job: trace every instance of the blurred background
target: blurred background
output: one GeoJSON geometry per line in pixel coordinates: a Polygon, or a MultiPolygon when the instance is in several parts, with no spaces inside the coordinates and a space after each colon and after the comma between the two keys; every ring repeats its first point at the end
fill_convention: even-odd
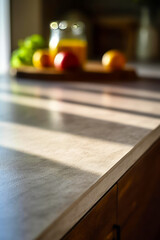
{"type": "Polygon", "coordinates": [[[80,20],[85,22],[86,26],[86,33],[88,41],[88,55],[89,59],[100,59],[105,52],[110,49],[118,49],[122,51],[126,54],[128,61],[155,62],[160,62],[160,5],[159,0],[86,0],[26,0],[0,0],[0,33],[2,37],[0,45],[1,45],[1,52],[3,51],[0,61],[4,63],[4,58],[6,58],[5,62],[7,63],[10,53],[17,48],[18,39],[19,40],[36,33],[44,36],[48,41],[50,33],[49,23],[55,20],[65,19],[80,20]]]}

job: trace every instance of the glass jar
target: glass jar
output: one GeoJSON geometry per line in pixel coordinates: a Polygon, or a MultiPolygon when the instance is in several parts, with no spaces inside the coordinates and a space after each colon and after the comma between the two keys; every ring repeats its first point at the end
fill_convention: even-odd
{"type": "Polygon", "coordinates": [[[85,34],[85,26],[83,22],[79,22],[63,21],[55,21],[50,24],[51,33],[50,35],[49,46],[50,54],[53,61],[55,59],[54,58],[58,52],[63,51],[70,51],[74,53],[78,58],[81,65],[82,66],[83,66],[86,60],[87,56],[87,42],[85,34]]]}

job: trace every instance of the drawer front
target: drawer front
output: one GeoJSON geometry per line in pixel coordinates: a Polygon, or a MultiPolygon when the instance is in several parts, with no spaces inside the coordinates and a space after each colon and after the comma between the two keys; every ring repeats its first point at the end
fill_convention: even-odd
{"type": "Polygon", "coordinates": [[[143,240],[141,239],[150,240],[155,240],[159,239],[160,229],[160,141],[158,141],[136,164],[119,180],[118,185],[118,223],[121,228],[121,240],[143,240]]]}
{"type": "Polygon", "coordinates": [[[65,240],[113,240],[114,236],[113,224],[114,225],[116,221],[116,203],[117,189],[117,185],[115,185],[91,210],[80,220],[80,222],[62,239],[65,240]]]}

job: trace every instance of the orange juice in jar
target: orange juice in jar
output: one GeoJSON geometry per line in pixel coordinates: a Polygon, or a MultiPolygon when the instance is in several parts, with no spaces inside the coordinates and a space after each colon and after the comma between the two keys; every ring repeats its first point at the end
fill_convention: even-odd
{"type": "Polygon", "coordinates": [[[53,61],[54,59],[54,58],[58,52],[65,51],[70,51],[74,53],[78,58],[81,65],[82,66],[84,65],[87,58],[87,41],[85,37],[84,28],[84,24],[81,22],[75,23],[66,21],[63,21],[59,22],[52,22],[50,25],[51,30],[51,34],[49,44],[50,54],[53,61]]]}

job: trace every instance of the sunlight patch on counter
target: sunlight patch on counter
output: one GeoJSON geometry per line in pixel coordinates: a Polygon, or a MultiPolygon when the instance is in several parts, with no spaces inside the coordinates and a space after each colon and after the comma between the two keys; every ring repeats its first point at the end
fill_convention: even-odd
{"type": "Polygon", "coordinates": [[[82,117],[112,122],[126,125],[126,123],[129,125],[148,129],[152,129],[156,127],[159,123],[159,119],[150,118],[150,117],[127,113],[121,112],[121,109],[118,111],[103,109],[95,107],[81,105],[81,104],[62,102],[57,100],[45,99],[15,95],[7,93],[1,93],[0,96],[0,101],[8,102],[24,106],[52,111],[68,114],[70,114],[82,117]]]}
{"type": "Polygon", "coordinates": [[[0,140],[0,146],[29,154],[38,156],[45,160],[46,159],[56,161],[67,166],[75,167],[76,168],[98,174],[103,174],[111,168],[119,160],[119,156],[123,157],[132,147],[131,145],[113,142],[111,141],[106,141],[99,139],[93,139],[89,137],[83,136],[79,136],[68,133],[59,132],[46,130],[19,124],[4,122],[0,122],[0,131],[1,135],[0,140]]]}

